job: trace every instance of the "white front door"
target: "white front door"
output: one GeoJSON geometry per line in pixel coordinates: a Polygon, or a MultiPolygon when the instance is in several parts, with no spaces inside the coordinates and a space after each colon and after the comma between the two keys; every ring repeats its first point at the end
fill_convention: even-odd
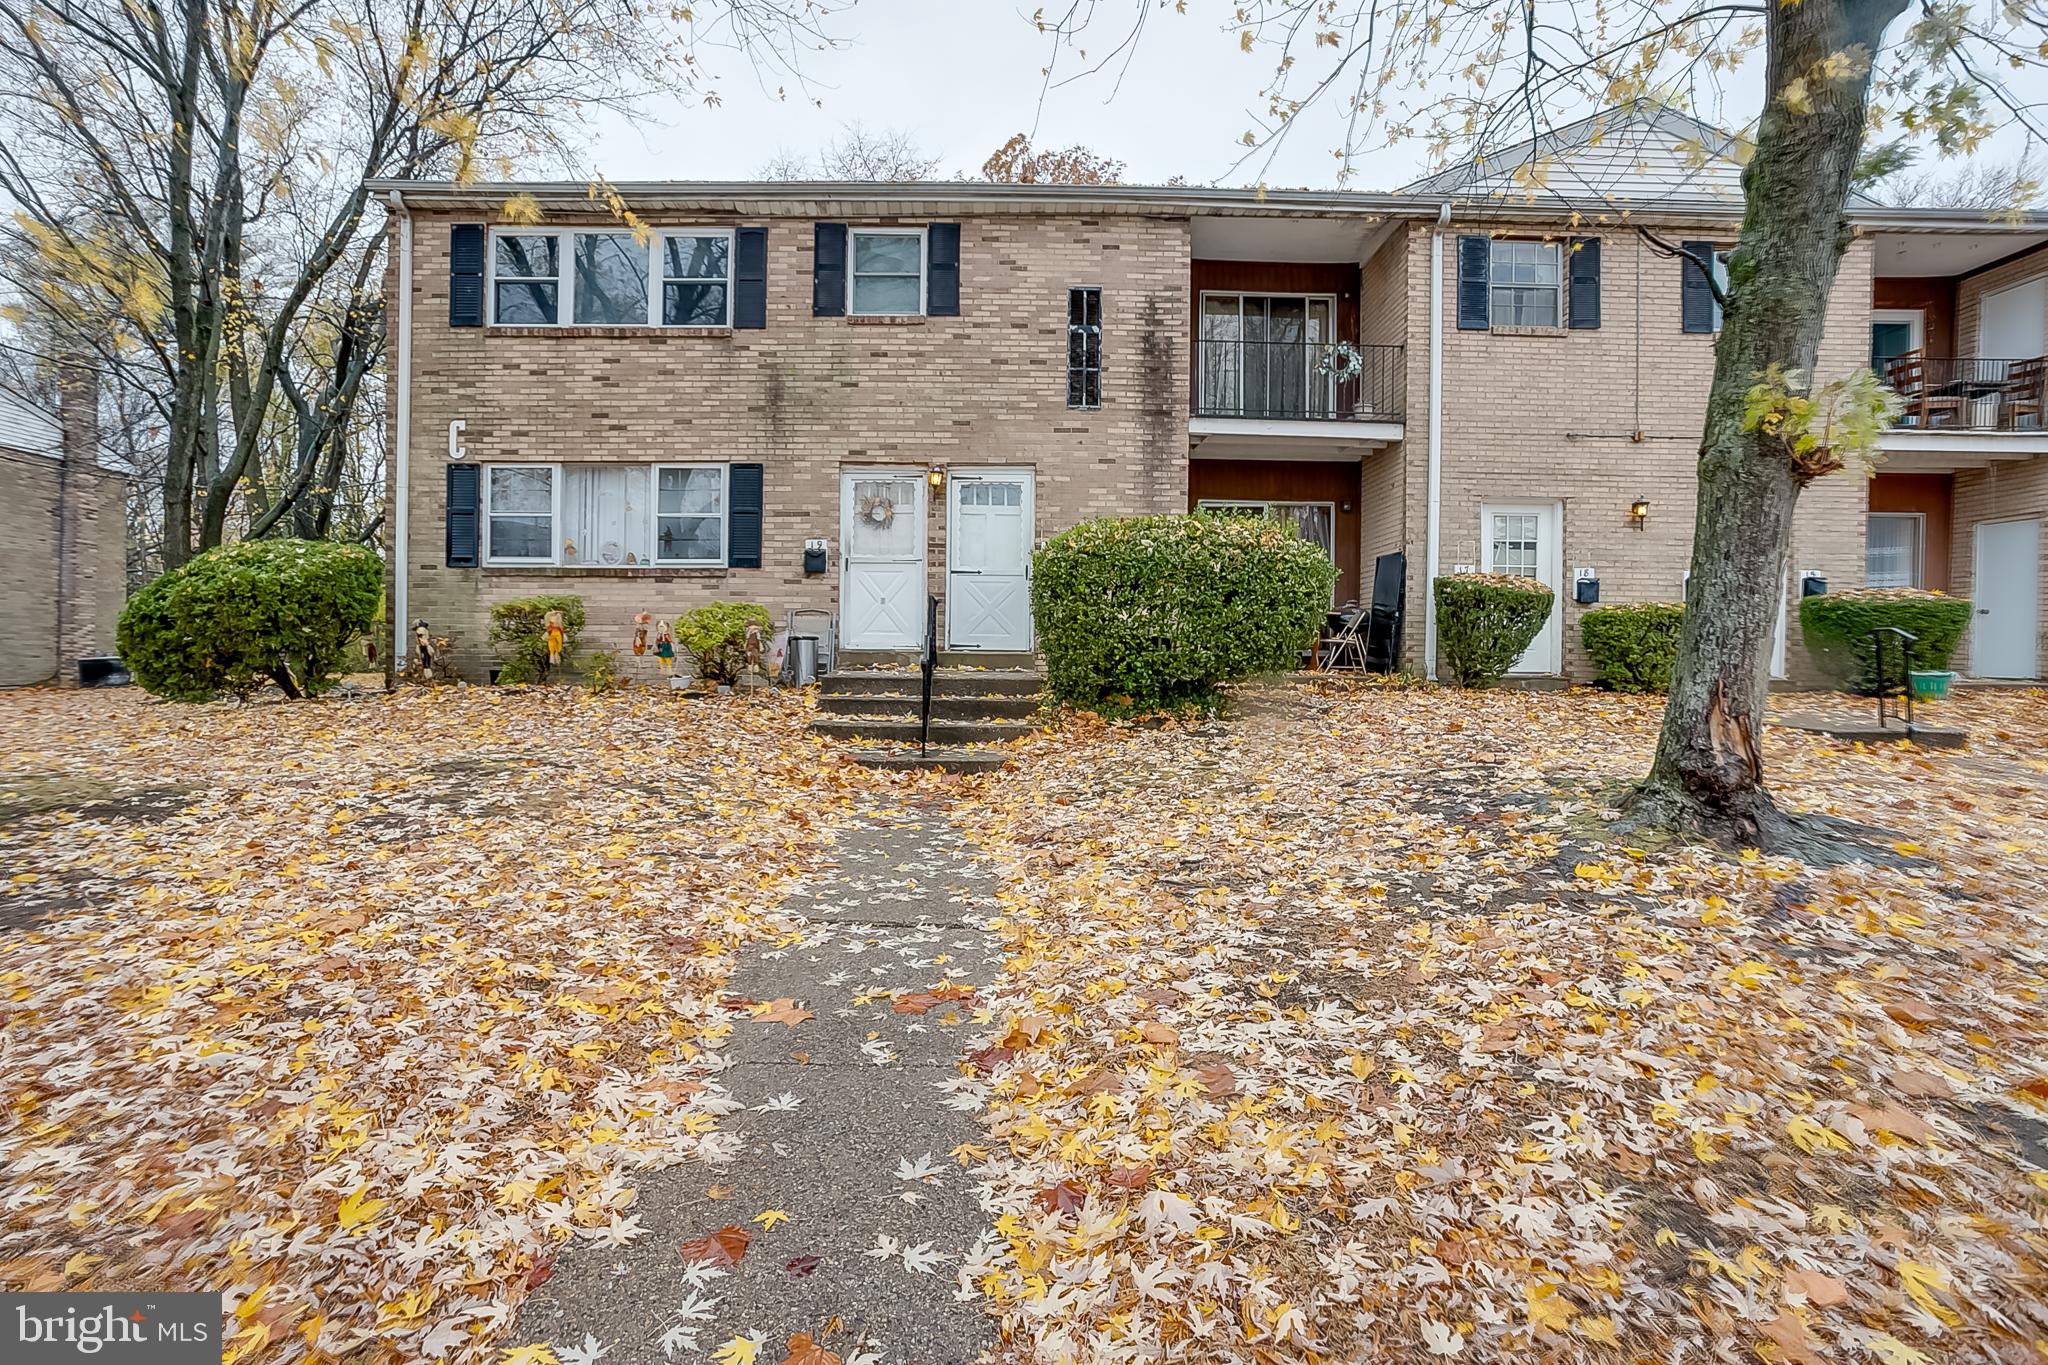
{"type": "Polygon", "coordinates": [[[948,512],[947,642],[950,648],[1021,652],[1030,649],[1032,629],[1029,578],[1034,529],[1034,478],[1030,471],[978,470],[953,474],[948,512]]]}
{"type": "Polygon", "coordinates": [[[842,473],[841,647],[848,649],[921,649],[926,613],[926,574],[925,475],[920,470],[854,469],[842,473]]]}
{"type": "MultiPolygon", "coordinates": [[[[1480,544],[1482,568],[1487,572],[1535,578],[1558,595],[1562,579],[1562,563],[1559,507],[1555,503],[1522,505],[1490,504],[1483,506],[1480,544]]],[[[1561,618],[1564,613],[1561,595],[1554,597],[1552,610],[1545,624],[1511,672],[1518,674],[1554,675],[1561,671],[1561,618]]]]}
{"type": "Polygon", "coordinates": [[[2039,519],[1979,523],[1975,532],[1972,594],[1974,613],[1970,631],[1970,673],[1974,677],[2032,679],[2039,674],[2041,523],[2039,519]]]}

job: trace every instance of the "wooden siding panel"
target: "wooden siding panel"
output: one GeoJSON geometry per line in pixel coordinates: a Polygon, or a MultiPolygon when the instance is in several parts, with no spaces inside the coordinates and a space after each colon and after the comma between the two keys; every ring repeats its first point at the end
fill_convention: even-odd
{"type": "Polygon", "coordinates": [[[1189,461],[1189,510],[1194,510],[1202,501],[1220,499],[1257,501],[1328,502],[1335,506],[1334,546],[1340,573],[1335,600],[1340,603],[1358,600],[1361,582],[1359,501],[1362,474],[1358,461],[1201,460],[1189,461]]]}
{"type": "Polygon", "coordinates": [[[1870,480],[1868,510],[1872,513],[1923,513],[1923,587],[1948,593],[1951,580],[1953,501],[1953,475],[1938,473],[1879,473],[1870,480]]]}

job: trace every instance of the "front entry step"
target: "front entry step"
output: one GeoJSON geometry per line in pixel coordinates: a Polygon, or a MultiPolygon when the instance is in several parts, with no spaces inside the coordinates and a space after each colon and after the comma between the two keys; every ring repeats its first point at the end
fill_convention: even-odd
{"type": "MultiPolygon", "coordinates": [[[[934,719],[1025,718],[1034,715],[1041,707],[1041,699],[1034,695],[952,695],[935,690],[932,711],[934,719]]],[[[821,717],[846,716],[918,716],[922,697],[913,689],[907,692],[822,691],[818,700],[821,717]]]]}
{"type": "MultiPolygon", "coordinates": [[[[1038,673],[1018,670],[941,670],[934,673],[933,692],[934,697],[1022,696],[1037,697],[1044,681],[1038,673]]],[[[922,676],[916,669],[836,671],[819,680],[822,696],[862,694],[896,694],[921,696],[922,676]]]]}
{"type": "Polygon", "coordinates": [[[928,733],[922,725],[923,677],[916,669],[837,670],[821,680],[817,711],[809,728],[816,734],[848,742],[849,755],[864,766],[886,770],[917,769],[957,772],[985,772],[1000,768],[1009,759],[1003,745],[1036,731],[1042,678],[1035,670],[941,667],[933,673],[931,718],[928,733]],[[929,740],[921,754],[920,739],[929,740]]]}
{"type": "Polygon", "coordinates": [[[998,749],[931,746],[922,753],[915,744],[904,746],[862,748],[852,753],[853,760],[865,767],[886,771],[935,771],[966,774],[976,774],[996,771],[1009,761],[1005,751],[998,749]]]}
{"type": "MultiPolygon", "coordinates": [[[[810,724],[812,732],[837,738],[876,740],[915,744],[920,736],[921,722],[915,713],[898,717],[819,717],[810,724]]],[[[1027,720],[1007,719],[941,718],[935,716],[930,722],[929,737],[932,744],[964,744],[997,743],[1024,737],[1036,729],[1036,725],[1027,720]]]]}
{"type": "MultiPolygon", "coordinates": [[[[938,657],[938,667],[1036,672],[1038,666],[1037,656],[1030,652],[968,651],[941,650],[938,657]]],[[[862,650],[849,648],[841,650],[835,661],[835,668],[839,670],[883,668],[896,669],[915,669],[923,659],[919,650],[862,650]]]]}

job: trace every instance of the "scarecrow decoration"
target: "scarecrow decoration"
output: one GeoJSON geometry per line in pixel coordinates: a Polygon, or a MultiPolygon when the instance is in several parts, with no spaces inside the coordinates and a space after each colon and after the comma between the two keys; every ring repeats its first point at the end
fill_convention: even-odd
{"type": "Polygon", "coordinates": [[[634,618],[635,627],[632,645],[632,652],[635,657],[643,657],[646,653],[648,645],[649,627],[652,621],[651,613],[643,611],[636,614],[634,618]]]}
{"type": "Polygon", "coordinates": [[[675,649],[673,637],[669,622],[664,620],[657,623],[655,651],[662,673],[666,675],[672,673],[675,659],[675,649]]]}
{"type": "Polygon", "coordinates": [[[544,617],[544,625],[547,651],[550,669],[560,664],[565,642],[565,623],[561,610],[549,610],[544,617]]]}

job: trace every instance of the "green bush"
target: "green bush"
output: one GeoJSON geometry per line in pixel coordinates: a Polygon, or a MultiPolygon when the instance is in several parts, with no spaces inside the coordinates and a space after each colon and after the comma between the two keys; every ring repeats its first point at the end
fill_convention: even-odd
{"type": "Polygon", "coordinates": [[[1434,584],[1439,664],[1449,677],[1468,688],[1490,687],[1505,677],[1546,623],[1554,606],[1555,592],[1534,579],[1494,574],[1463,574],[1438,577],[1434,584]]]}
{"type": "Polygon", "coordinates": [[[1620,692],[1668,692],[1684,615],[1684,604],[1644,603],[1596,607],[1585,612],[1581,619],[1582,639],[1604,685],[1620,692]]]}
{"type": "Polygon", "coordinates": [[[547,648],[545,617],[549,611],[561,611],[564,626],[563,667],[569,665],[586,617],[582,597],[568,594],[547,594],[501,602],[490,609],[489,642],[508,651],[499,671],[498,680],[506,684],[546,682],[551,668],[547,648]]]}
{"type": "MultiPolygon", "coordinates": [[[[1822,670],[1839,685],[1865,694],[1875,690],[1875,658],[1869,631],[1894,626],[1918,637],[1912,648],[1912,667],[1921,671],[1945,671],[1972,614],[1970,601],[1920,589],[1858,589],[1803,598],[1800,604],[1800,620],[1806,647],[1822,670]]],[[[1892,641],[1886,641],[1888,675],[1896,654],[1892,641]]]]}
{"type": "Polygon", "coordinates": [[[1337,569],[1322,551],[1278,523],[1242,517],[1196,514],[1103,519],[1085,523],[1055,537],[1034,556],[1031,591],[1035,626],[1047,659],[1047,685],[1054,698],[1079,706],[1142,709],[1205,702],[1221,682],[1292,667],[1312,642],[1328,608],[1337,569]]]}
{"type": "Polygon", "coordinates": [[[334,685],[357,637],[373,623],[382,598],[383,566],[378,556],[366,547],[316,541],[276,539],[251,541],[212,549],[152,582],[130,598],[117,627],[118,650],[138,683],[153,694],[173,700],[201,702],[226,692],[244,699],[273,681],[291,698],[319,695],[334,685]]]}
{"type": "Polygon", "coordinates": [[[676,641],[696,659],[701,679],[733,685],[750,666],[757,671],[765,671],[761,657],[749,657],[747,638],[748,627],[759,627],[764,645],[772,627],[772,617],[766,608],[752,603],[716,602],[691,610],[675,622],[674,633],[676,641]]]}

